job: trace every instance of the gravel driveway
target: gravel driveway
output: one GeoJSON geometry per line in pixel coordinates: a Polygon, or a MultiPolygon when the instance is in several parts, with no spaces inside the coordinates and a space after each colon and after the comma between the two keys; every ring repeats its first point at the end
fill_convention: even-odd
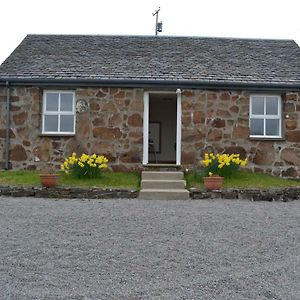
{"type": "Polygon", "coordinates": [[[300,201],[286,202],[257,202],[230,200],[153,201],[133,200],[57,200],[26,198],[0,198],[0,299],[180,299],[300,299],[300,201]]]}

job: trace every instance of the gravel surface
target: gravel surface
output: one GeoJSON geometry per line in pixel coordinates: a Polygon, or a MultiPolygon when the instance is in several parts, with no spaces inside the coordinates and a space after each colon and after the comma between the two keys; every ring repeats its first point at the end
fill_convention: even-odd
{"type": "Polygon", "coordinates": [[[178,299],[300,299],[300,201],[286,202],[257,202],[230,200],[153,201],[131,200],[57,200],[26,198],[4,198],[0,199],[0,299],[178,299]]]}

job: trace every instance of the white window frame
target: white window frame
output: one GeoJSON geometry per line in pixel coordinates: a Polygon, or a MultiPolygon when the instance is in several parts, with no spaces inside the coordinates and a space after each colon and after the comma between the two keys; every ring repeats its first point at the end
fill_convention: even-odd
{"type": "Polygon", "coordinates": [[[250,96],[250,106],[249,121],[250,137],[253,138],[271,138],[275,139],[282,138],[282,100],[280,95],[266,94],[254,94],[250,96]],[[264,121],[264,134],[262,135],[251,135],[251,119],[263,119],[264,121]],[[266,112],[266,99],[269,97],[277,97],[278,105],[278,111],[277,115],[267,115],[266,112]],[[252,114],[252,98],[254,97],[263,97],[264,99],[264,114],[252,114]],[[266,135],[266,120],[270,120],[268,119],[274,119],[279,120],[279,134],[277,135],[266,135]]]}
{"type": "Polygon", "coordinates": [[[76,116],[75,109],[75,92],[70,90],[45,90],[43,93],[43,104],[42,125],[42,134],[49,135],[74,135],[75,133],[76,116]],[[46,98],[48,93],[57,93],[59,94],[58,107],[58,111],[46,111],[46,98]],[[69,115],[74,116],[74,118],[73,131],[59,131],[60,127],[60,116],[62,115],[69,115]],[[72,94],[73,98],[72,111],[68,112],[69,111],[60,111],[60,108],[61,94],[66,94],[64,93],[72,94]],[[58,131],[45,131],[45,115],[53,115],[58,116],[58,131]]]}

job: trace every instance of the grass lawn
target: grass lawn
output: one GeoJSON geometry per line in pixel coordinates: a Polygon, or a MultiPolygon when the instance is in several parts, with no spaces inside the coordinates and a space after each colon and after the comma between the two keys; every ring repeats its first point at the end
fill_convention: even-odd
{"type": "MultiPolygon", "coordinates": [[[[140,183],[140,177],[138,173],[133,172],[129,173],[115,172],[105,171],[100,178],[96,179],[78,179],[60,172],[59,183],[60,186],[92,187],[109,188],[120,188],[135,189],[139,189],[140,183]]],[[[14,171],[11,170],[7,171],[0,171],[0,184],[5,185],[13,185],[36,186],[40,186],[39,173],[36,171],[14,171]]]]}
{"type": "MultiPolygon", "coordinates": [[[[229,179],[224,179],[223,187],[226,188],[275,188],[279,188],[296,186],[300,186],[300,181],[285,179],[269,175],[258,173],[253,173],[239,172],[234,175],[229,179]]],[[[197,174],[193,172],[191,172],[187,174],[186,173],[185,177],[188,187],[204,188],[201,174],[197,174]]]]}
{"type": "MultiPolygon", "coordinates": [[[[60,172],[59,185],[62,186],[74,186],[92,188],[90,187],[109,188],[115,188],[138,189],[140,188],[140,174],[133,172],[127,173],[106,171],[99,179],[78,179],[60,172]]],[[[300,181],[283,179],[278,177],[257,173],[251,173],[241,172],[234,175],[232,178],[224,180],[224,188],[263,188],[276,187],[278,188],[296,186],[300,186],[300,181]]],[[[38,171],[16,171],[10,170],[8,171],[0,171],[0,185],[13,185],[36,186],[40,186],[39,174],[38,171]]],[[[185,177],[188,187],[204,188],[203,186],[201,174],[193,172],[189,172],[185,177]]]]}

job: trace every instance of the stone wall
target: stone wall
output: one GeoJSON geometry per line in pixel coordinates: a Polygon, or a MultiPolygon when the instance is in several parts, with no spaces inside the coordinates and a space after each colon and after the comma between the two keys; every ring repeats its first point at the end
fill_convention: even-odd
{"type": "Polygon", "coordinates": [[[248,157],[250,161],[248,168],[253,171],[260,171],[283,177],[299,177],[300,173],[300,93],[292,93],[282,94],[283,104],[283,139],[277,140],[249,139],[249,104],[250,92],[242,91],[219,91],[185,90],[183,94],[182,107],[182,164],[188,167],[198,162],[205,151],[214,151],[232,153],[239,153],[244,157],[248,157]]]}
{"type": "MultiPolygon", "coordinates": [[[[82,104],[76,115],[76,136],[41,136],[42,100],[43,89],[32,87],[14,87],[11,91],[11,140],[10,159],[12,168],[27,169],[33,170],[42,168],[47,162],[52,161],[58,168],[64,158],[74,152],[80,154],[84,152],[103,154],[108,157],[112,169],[117,170],[141,169],[143,141],[143,90],[135,89],[101,88],[76,88],[76,101],[82,104]]],[[[5,89],[0,87],[0,124],[1,158],[4,162],[5,152],[5,117],[6,113],[5,104],[5,89]]]]}
{"type": "MultiPolygon", "coordinates": [[[[113,170],[122,170],[141,169],[143,150],[143,89],[105,88],[76,88],[76,102],[82,104],[76,114],[76,136],[41,136],[42,99],[43,89],[34,87],[12,87],[11,92],[11,144],[10,153],[11,167],[21,169],[39,169],[49,161],[59,167],[64,158],[74,152],[81,154],[81,152],[103,154],[108,157],[113,170]]],[[[249,102],[250,92],[241,91],[184,90],[182,97],[182,163],[185,168],[190,168],[198,163],[205,151],[236,152],[250,159],[249,169],[253,171],[260,171],[286,177],[300,177],[300,92],[282,94],[283,104],[283,127],[284,131],[282,140],[249,139],[249,102]]],[[[0,156],[3,163],[5,158],[5,121],[6,115],[5,102],[6,88],[0,87],[0,156]]]]}
{"type": "Polygon", "coordinates": [[[45,198],[68,199],[88,199],[86,200],[95,199],[130,199],[138,197],[138,190],[118,189],[112,189],[90,188],[68,187],[61,187],[59,186],[51,188],[40,187],[20,186],[4,186],[0,185],[0,196],[19,197],[28,197],[45,198]]]}
{"type": "MultiPolygon", "coordinates": [[[[4,186],[0,185],[0,196],[11,197],[28,197],[60,199],[75,199],[75,198],[84,200],[97,199],[136,199],[139,195],[139,191],[135,190],[117,189],[84,188],[72,187],[61,187],[59,186],[52,188],[21,186],[4,186]]],[[[300,187],[291,187],[287,188],[265,189],[224,189],[217,191],[207,191],[203,189],[190,188],[190,198],[195,200],[212,199],[224,199],[231,200],[235,199],[251,201],[281,201],[286,202],[296,200],[300,200],[300,187]]]]}

